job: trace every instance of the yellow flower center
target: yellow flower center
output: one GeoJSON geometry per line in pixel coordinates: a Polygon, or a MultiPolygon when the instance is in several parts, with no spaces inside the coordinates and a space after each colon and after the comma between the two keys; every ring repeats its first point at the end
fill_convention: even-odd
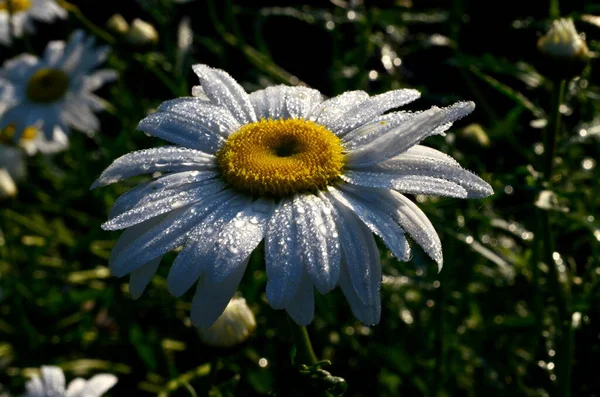
{"type": "MultiPolygon", "coordinates": [[[[11,142],[13,139],[15,132],[15,128],[14,124],[9,124],[4,130],[0,130],[0,141],[11,142]]],[[[21,141],[26,141],[35,139],[38,131],[36,127],[31,126],[26,128],[21,136],[21,141]]]]}
{"type": "Polygon", "coordinates": [[[344,163],[343,147],[339,138],[326,128],[313,122],[300,119],[274,120],[263,119],[258,122],[245,125],[229,137],[217,154],[217,161],[222,175],[234,188],[252,194],[280,197],[300,192],[321,190],[337,179],[341,174],[344,163]]]}
{"type": "Polygon", "coordinates": [[[0,0],[0,11],[9,11],[13,13],[19,12],[27,10],[32,6],[30,0],[0,0]]]}
{"type": "Polygon", "coordinates": [[[26,92],[29,99],[35,102],[49,103],[57,100],[64,96],[68,88],[69,82],[69,78],[67,74],[60,69],[42,68],[37,71],[32,75],[27,84],[27,88],[26,92]]]}

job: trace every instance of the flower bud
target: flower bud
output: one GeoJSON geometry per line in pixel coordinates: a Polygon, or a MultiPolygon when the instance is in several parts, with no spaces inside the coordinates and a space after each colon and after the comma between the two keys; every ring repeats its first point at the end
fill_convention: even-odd
{"type": "Polygon", "coordinates": [[[123,35],[127,33],[129,29],[129,25],[122,15],[118,14],[114,14],[107,22],[106,25],[108,29],[117,33],[123,35]]]}
{"type": "Polygon", "coordinates": [[[233,297],[221,315],[212,326],[206,329],[199,328],[198,332],[201,340],[208,345],[216,347],[227,348],[243,343],[247,340],[256,328],[256,323],[254,315],[248,306],[244,298],[238,297],[233,297]]]}
{"type": "Polygon", "coordinates": [[[132,44],[137,45],[142,45],[153,44],[158,42],[158,33],[154,27],[150,24],[140,19],[135,18],[133,22],[127,33],[126,37],[128,41],[132,44]]]}
{"type": "Polygon", "coordinates": [[[551,78],[562,79],[570,79],[580,74],[583,70],[589,57],[589,51],[585,41],[576,30],[572,19],[563,18],[554,21],[549,31],[542,37],[538,41],[538,48],[544,59],[540,60],[538,67],[542,73],[551,78]]]}
{"type": "Polygon", "coordinates": [[[0,199],[10,197],[14,197],[17,193],[17,189],[14,180],[5,168],[0,168],[0,199]]]}

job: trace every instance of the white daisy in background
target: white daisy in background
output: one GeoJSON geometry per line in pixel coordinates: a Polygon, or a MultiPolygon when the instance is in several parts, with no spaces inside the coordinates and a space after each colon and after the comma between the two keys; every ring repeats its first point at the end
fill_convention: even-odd
{"type": "Polygon", "coordinates": [[[14,138],[17,143],[27,127],[36,126],[44,135],[47,141],[65,140],[57,130],[67,135],[72,127],[89,134],[99,129],[99,121],[93,112],[102,110],[104,106],[103,101],[92,92],[104,84],[117,78],[114,70],[93,70],[106,59],[109,48],[105,46],[96,48],[94,38],[86,37],[82,31],[76,31],[68,43],[61,41],[53,41],[47,45],[44,55],[41,59],[29,54],[23,54],[5,62],[0,72],[0,91],[5,91],[2,95],[7,107],[0,116],[0,130],[12,125],[15,129],[14,138]]]}
{"type": "Polygon", "coordinates": [[[68,14],[66,10],[59,5],[53,0],[0,0],[0,44],[10,45],[12,37],[21,37],[26,33],[33,33],[35,29],[33,24],[33,20],[43,21],[48,23],[53,21],[58,18],[65,19],[68,14]]]}
{"type": "Polygon", "coordinates": [[[59,367],[51,366],[41,366],[41,376],[37,375],[32,378],[26,385],[26,394],[22,397],[100,397],[117,383],[117,377],[111,374],[99,374],[94,376],[87,381],[81,378],[76,378],[69,383],[65,390],[65,377],[63,371],[59,367]]]}
{"type": "Polygon", "coordinates": [[[314,287],[323,295],[340,285],[355,316],[365,324],[377,324],[380,319],[381,262],[373,233],[379,236],[398,260],[409,261],[410,253],[406,232],[442,267],[442,247],[438,235],[424,213],[402,193],[481,199],[493,193],[489,184],[463,168],[451,156],[418,144],[422,139],[446,131],[454,121],[473,111],[473,102],[459,102],[447,108],[433,108],[420,112],[386,112],[419,98],[417,90],[397,90],[374,96],[355,90],[327,100],[316,90],[303,87],[274,86],[248,94],[227,72],[196,64],[193,71],[199,76],[204,96],[175,99],[162,103],[157,112],[140,121],[138,129],[177,145],[132,152],[118,159],[104,171],[93,187],[106,185],[140,174],[162,173],[157,178],[133,188],[115,202],[104,230],[126,229],[112,251],[109,266],[118,278],[131,273],[130,289],[134,298],[139,297],[158,267],[162,255],[183,245],[168,274],[168,290],[177,297],[197,283],[191,311],[192,322],[201,329],[210,326],[220,316],[237,288],[253,250],[265,239],[267,283],[266,294],[272,308],[285,309],[300,326],[312,322],[314,311],[314,287]]]}
{"type": "Polygon", "coordinates": [[[16,195],[17,193],[16,181],[24,178],[26,173],[25,160],[24,162],[23,154],[20,150],[0,143],[0,198],[12,197],[16,195]]]}

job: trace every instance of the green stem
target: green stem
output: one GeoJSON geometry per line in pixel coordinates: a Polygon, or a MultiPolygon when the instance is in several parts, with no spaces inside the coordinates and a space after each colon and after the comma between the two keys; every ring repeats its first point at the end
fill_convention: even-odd
{"type": "Polygon", "coordinates": [[[295,364],[304,364],[308,366],[314,365],[318,362],[311,343],[306,327],[297,325],[288,315],[288,322],[296,352],[295,364]]]}
{"type": "Polygon", "coordinates": [[[544,150],[545,154],[544,161],[544,166],[543,170],[545,179],[549,186],[552,182],[552,176],[556,145],[556,141],[560,131],[561,119],[560,106],[563,101],[566,82],[565,80],[553,82],[552,99],[552,105],[550,117],[544,138],[544,150]]]}
{"type": "Polygon", "coordinates": [[[560,11],[559,4],[559,0],[550,0],[549,14],[552,19],[556,19],[560,17],[560,11]]]}
{"type": "Polygon", "coordinates": [[[87,29],[94,33],[96,36],[101,38],[109,44],[113,45],[116,41],[114,37],[109,33],[95,24],[85,16],[77,6],[65,0],[59,0],[59,4],[65,9],[70,12],[85,25],[87,29]]]}

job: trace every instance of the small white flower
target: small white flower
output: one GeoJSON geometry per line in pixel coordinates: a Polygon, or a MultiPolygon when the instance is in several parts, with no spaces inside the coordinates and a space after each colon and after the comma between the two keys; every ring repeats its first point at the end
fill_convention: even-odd
{"type": "Polygon", "coordinates": [[[33,24],[33,20],[47,22],[51,22],[58,18],[63,19],[67,17],[67,11],[60,6],[53,0],[0,0],[0,44],[6,45],[10,45],[12,36],[21,37],[26,33],[33,33],[35,29],[33,24]],[[12,14],[9,13],[9,6],[11,6],[12,14]]]}
{"type": "Polygon", "coordinates": [[[208,345],[218,347],[226,348],[235,346],[247,340],[254,331],[256,327],[256,323],[254,315],[248,306],[245,299],[241,297],[233,297],[219,318],[208,328],[199,328],[198,331],[201,340],[208,345]]]}
{"type": "Polygon", "coordinates": [[[26,385],[26,394],[22,397],[100,397],[117,383],[117,377],[111,374],[99,374],[94,376],[87,381],[81,378],[76,378],[70,382],[65,391],[65,377],[63,371],[59,367],[51,366],[41,366],[41,376],[37,375],[32,378],[26,385]]]}
{"type": "Polygon", "coordinates": [[[110,184],[136,175],[160,172],[160,176],[127,192],[115,202],[104,230],[126,229],[112,251],[109,266],[117,277],[131,273],[130,289],[134,298],[139,297],[155,272],[163,255],[183,245],[168,274],[167,287],[173,295],[180,296],[197,283],[190,316],[195,326],[207,328],[219,318],[237,288],[253,250],[265,239],[267,284],[265,293],[272,308],[285,309],[300,326],[312,322],[314,310],[314,288],[323,295],[340,285],[356,317],[367,325],[380,322],[381,258],[372,233],[379,236],[398,260],[407,261],[411,256],[406,234],[410,235],[442,268],[442,247],[438,235],[424,213],[402,193],[481,199],[493,193],[489,184],[463,168],[452,157],[418,143],[425,138],[445,132],[453,122],[474,110],[473,102],[459,102],[447,108],[433,108],[420,112],[386,112],[419,98],[417,90],[396,90],[373,96],[355,90],[327,100],[316,90],[304,87],[275,86],[249,94],[226,72],[203,65],[193,66],[203,88],[193,94],[205,96],[174,99],[163,103],[156,112],[141,121],[138,129],[177,145],[133,152],[118,159],[104,171],[93,187],[110,184]]]}
{"type": "Polygon", "coordinates": [[[104,109],[103,101],[92,92],[105,83],[116,79],[116,72],[112,70],[92,71],[106,59],[109,47],[95,48],[95,39],[86,37],[82,31],[76,31],[68,43],[61,41],[53,41],[47,45],[44,55],[41,59],[29,54],[23,54],[5,62],[0,72],[0,96],[6,104],[6,108],[0,115],[0,130],[12,125],[15,129],[14,138],[17,143],[27,127],[35,126],[42,131],[47,141],[61,140],[59,131],[67,135],[72,127],[90,134],[99,129],[99,121],[93,112],[104,109]]]}

